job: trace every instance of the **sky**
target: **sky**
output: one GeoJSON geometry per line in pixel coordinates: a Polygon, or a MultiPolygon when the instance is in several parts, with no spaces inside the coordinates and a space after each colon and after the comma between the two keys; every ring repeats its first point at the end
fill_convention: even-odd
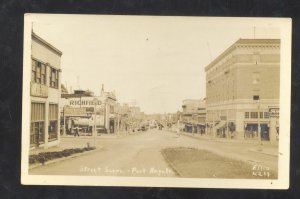
{"type": "Polygon", "coordinates": [[[32,27],[33,31],[48,42],[63,52],[61,60],[62,82],[69,89],[89,89],[99,96],[102,83],[106,91],[115,91],[119,103],[125,103],[134,101],[146,113],[173,113],[181,109],[183,99],[200,99],[205,98],[205,67],[214,59],[240,38],[280,38],[280,29],[276,26],[276,19],[222,18],[184,17],[125,16],[99,15],[40,15],[33,20],[32,27]]]}

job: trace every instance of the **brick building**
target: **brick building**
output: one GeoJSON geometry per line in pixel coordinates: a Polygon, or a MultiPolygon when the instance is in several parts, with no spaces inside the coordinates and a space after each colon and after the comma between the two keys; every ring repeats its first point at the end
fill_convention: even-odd
{"type": "Polygon", "coordinates": [[[240,39],[214,60],[205,68],[206,76],[206,99],[207,117],[206,121],[207,125],[207,133],[215,136],[226,137],[257,138],[260,132],[262,140],[275,139],[279,132],[278,117],[274,125],[270,126],[269,110],[273,107],[279,107],[280,72],[280,40],[274,39],[240,39]],[[269,133],[272,129],[272,134],[269,133]]]}

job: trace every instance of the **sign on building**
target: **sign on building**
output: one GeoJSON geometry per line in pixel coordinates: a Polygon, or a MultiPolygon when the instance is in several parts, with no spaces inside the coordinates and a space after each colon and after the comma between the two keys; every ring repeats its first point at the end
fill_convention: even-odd
{"type": "Polygon", "coordinates": [[[77,117],[85,116],[87,115],[86,110],[86,108],[78,108],[68,107],[64,107],[64,116],[75,116],[73,117],[79,116],[77,117]]]}
{"type": "Polygon", "coordinates": [[[272,118],[272,117],[279,118],[279,112],[280,114],[279,109],[279,107],[269,107],[269,117],[272,118]]]}
{"type": "Polygon", "coordinates": [[[42,97],[47,98],[48,96],[48,87],[46,85],[34,83],[35,82],[31,82],[31,86],[30,91],[31,96],[42,97]]]}
{"type": "Polygon", "coordinates": [[[67,105],[74,107],[89,107],[100,106],[102,104],[102,100],[100,98],[88,97],[83,97],[81,98],[71,98],[67,100],[69,100],[69,104],[67,105]]]}

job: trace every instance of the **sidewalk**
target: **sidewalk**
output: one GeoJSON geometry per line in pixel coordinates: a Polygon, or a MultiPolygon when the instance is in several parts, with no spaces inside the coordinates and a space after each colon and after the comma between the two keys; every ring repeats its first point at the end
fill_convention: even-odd
{"type": "MultiPolygon", "coordinates": [[[[37,148],[29,151],[29,155],[37,154],[41,152],[48,152],[57,151],[61,151],[65,149],[78,148],[82,148],[87,147],[87,143],[89,142],[89,146],[93,146],[93,140],[92,138],[88,139],[86,138],[82,139],[77,137],[72,136],[67,138],[66,137],[62,137],[58,146],[54,146],[49,148],[37,148]]],[[[99,147],[98,145],[97,147],[99,147]]]]}
{"type": "MultiPolygon", "coordinates": [[[[94,140],[99,141],[97,140],[106,139],[116,139],[131,135],[138,134],[138,132],[121,132],[118,134],[119,133],[109,134],[100,134],[102,135],[96,137],[90,136],[83,136],[75,137],[71,135],[61,136],[59,145],[45,149],[46,148],[40,148],[34,149],[29,151],[29,155],[37,154],[41,152],[48,152],[57,151],[61,151],[65,149],[76,148],[82,148],[87,147],[88,143],[89,143],[90,146],[93,146],[94,140]]],[[[102,146],[100,146],[96,144],[97,146],[97,148],[102,146]]]]}
{"type": "MultiPolygon", "coordinates": [[[[273,156],[278,156],[278,143],[274,144],[271,144],[271,143],[267,141],[263,141],[261,146],[258,142],[257,140],[234,139],[222,138],[214,138],[208,135],[203,135],[192,133],[180,132],[180,134],[186,136],[197,139],[202,140],[206,140],[212,142],[234,143],[247,144],[252,146],[247,150],[256,153],[258,153],[273,156]]],[[[178,133],[173,131],[172,131],[168,130],[173,133],[178,133]]]]}

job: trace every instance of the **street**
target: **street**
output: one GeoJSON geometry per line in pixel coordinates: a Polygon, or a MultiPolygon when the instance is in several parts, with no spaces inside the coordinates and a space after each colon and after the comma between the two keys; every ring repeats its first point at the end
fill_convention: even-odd
{"type": "MultiPolygon", "coordinates": [[[[239,160],[255,165],[259,165],[270,168],[272,170],[277,172],[278,164],[278,157],[249,151],[257,146],[252,143],[232,142],[219,142],[202,139],[196,139],[192,137],[183,135],[179,136],[175,133],[169,131],[153,129],[148,131],[138,133],[119,138],[109,138],[105,139],[98,137],[96,141],[96,145],[104,149],[97,151],[78,157],[56,163],[43,166],[30,170],[28,174],[51,175],[85,175],[108,176],[132,176],[165,177],[179,177],[177,173],[174,171],[161,154],[162,149],[170,147],[190,147],[207,150],[222,156],[239,160]]],[[[85,138],[66,138],[69,139],[85,139],[84,142],[89,140],[85,138]]],[[[90,142],[92,143],[92,138],[90,142]]]]}

